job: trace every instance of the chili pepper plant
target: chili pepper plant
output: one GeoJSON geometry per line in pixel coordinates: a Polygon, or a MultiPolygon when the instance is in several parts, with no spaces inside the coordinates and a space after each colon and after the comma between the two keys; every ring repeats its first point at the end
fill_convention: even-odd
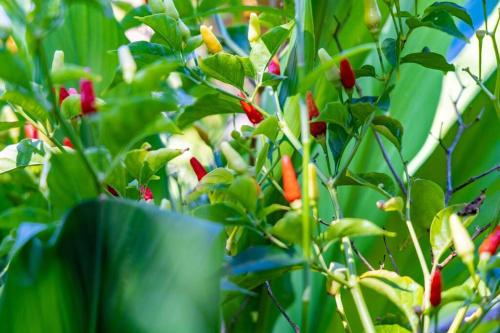
{"type": "Polygon", "coordinates": [[[498,332],[499,322],[499,132],[500,100],[499,9],[497,1],[351,0],[220,1],[160,0],[138,1],[0,0],[0,332],[427,332],[498,332]]]}

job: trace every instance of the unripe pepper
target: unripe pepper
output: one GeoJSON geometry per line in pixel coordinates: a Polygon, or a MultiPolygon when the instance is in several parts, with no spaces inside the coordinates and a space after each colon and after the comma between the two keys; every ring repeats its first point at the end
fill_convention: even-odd
{"type": "Polygon", "coordinates": [[[442,282],[441,272],[439,268],[437,268],[434,272],[431,277],[430,292],[430,304],[434,307],[435,307],[439,306],[441,302],[442,282]]]}
{"type": "Polygon", "coordinates": [[[193,170],[197,177],[198,181],[200,181],[207,173],[204,167],[203,166],[196,157],[192,157],[190,160],[190,164],[193,170]]]}
{"type": "Polygon", "coordinates": [[[70,148],[73,148],[73,145],[71,141],[68,137],[65,137],[63,140],[63,145],[70,148]]]}
{"type": "Polygon", "coordinates": [[[86,79],[82,79],[80,82],[81,107],[81,108],[84,115],[89,114],[95,113],[97,111],[95,103],[95,96],[92,81],[86,79]]]}
{"type": "Polygon", "coordinates": [[[59,105],[60,107],[62,103],[70,94],[66,88],[64,87],[60,87],[59,92],[59,105]]]}
{"type": "Polygon", "coordinates": [[[386,212],[395,211],[401,211],[404,207],[404,202],[402,198],[398,196],[399,197],[393,197],[389,199],[386,201],[381,200],[377,202],[377,207],[382,210],[386,212]]]}
{"type": "MultiPolygon", "coordinates": [[[[240,104],[251,123],[255,125],[261,122],[264,118],[262,114],[252,105],[242,100],[240,100],[240,104]]],[[[241,91],[239,94],[240,97],[245,98],[245,96],[241,91]]]]}
{"type": "Polygon", "coordinates": [[[280,65],[279,60],[275,55],[271,60],[268,66],[268,69],[269,73],[279,76],[281,75],[280,65]]]}
{"type": "MultiPolygon", "coordinates": [[[[332,64],[330,68],[325,71],[325,76],[335,87],[340,88],[341,85],[340,74],[338,67],[334,64],[332,64]]],[[[322,48],[318,50],[318,56],[322,65],[327,63],[331,64],[332,59],[325,49],[322,48]]]]}
{"type": "Polygon", "coordinates": [[[309,178],[308,181],[308,191],[310,200],[314,203],[316,202],[319,197],[319,193],[317,177],[317,171],[316,166],[311,161],[308,165],[309,178]]]}
{"type": "Polygon", "coordinates": [[[493,232],[483,241],[479,248],[479,251],[481,258],[488,258],[496,253],[500,244],[500,226],[497,226],[493,232]]]}
{"type": "Polygon", "coordinates": [[[137,69],[137,66],[128,46],[127,45],[123,45],[118,48],[118,54],[119,58],[120,66],[122,70],[123,79],[126,83],[130,84],[133,80],[137,69]]]}
{"type": "Polygon", "coordinates": [[[54,53],[51,69],[52,72],[59,70],[61,70],[64,66],[64,52],[60,50],[56,50],[54,53]]]}
{"type": "Polygon", "coordinates": [[[325,122],[311,122],[311,120],[319,116],[319,111],[315,103],[311,92],[309,91],[308,90],[306,97],[306,102],[308,110],[309,117],[310,123],[310,133],[316,138],[320,137],[325,135],[327,126],[325,122]]]}
{"type": "Polygon", "coordinates": [[[281,160],[282,164],[282,180],[285,199],[290,203],[294,203],[296,201],[301,199],[301,190],[297,178],[291,159],[288,155],[284,155],[281,160]]]}
{"type": "Polygon", "coordinates": [[[342,84],[347,91],[351,90],[355,85],[356,80],[354,71],[353,70],[350,63],[347,59],[346,60],[345,58],[341,60],[340,65],[340,76],[342,84]]]}
{"type": "Polygon", "coordinates": [[[375,36],[379,35],[380,30],[381,14],[378,5],[377,0],[364,0],[364,20],[365,24],[371,33],[375,36]]]}
{"type": "Polygon", "coordinates": [[[200,32],[204,43],[210,53],[215,54],[220,52],[223,50],[222,46],[217,38],[212,31],[211,27],[208,27],[204,25],[200,25],[200,32]]]}
{"type": "Polygon", "coordinates": [[[253,42],[257,41],[259,38],[261,33],[260,22],[258,17],[256,13],[251,13],[250,15],[248,31],[248,41],[252,43],[253,42]]]}
{"type": "Polygon", "coordinates": [[[248,170],[248,166],[244,159],[243,158],[228,142],[225,141],[221,143],[220,148],[228,163],[229,167],[239,173],[244,173],[248,170]]]}
{"type": "Polygon", "coordinates": [[[26,123],[24,127],[25,137],[29,139],[39,139],[38,131],[36,127],[33,125],[29,123],[26,123]]]}
{"type": "Polygon", "coordinates": [[[449,226],[455,249],[455,251],[467,267],[472,271],[472,267],[474,258],[474,245],[470,236],[467,231],[465,227],[462,223],[460,219],[457,214],[452,214],[449,219],[449,226]]]}

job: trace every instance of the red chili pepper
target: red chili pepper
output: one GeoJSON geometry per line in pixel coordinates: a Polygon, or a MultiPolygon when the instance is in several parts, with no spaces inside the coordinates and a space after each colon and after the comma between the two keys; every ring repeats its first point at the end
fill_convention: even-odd
{"type": "Polygon", "coordinates": [[[198,181],[202,180],[203,177],[207,174],[206,170],[196,157],[192,157],[190,160],[190,163],[193,170],[197,177],[198,181]]]}
{"type": "Polygon", "coordinates": [[[63,140],[63,145],[70,148],[73,148],[73,145],[71,141],[68,137],[65,137],[63,140]]]}
{"type": "Polygon", "coordinates": [[[282,178],[284,194],[286,200],[291,203],[301,198],[301,191],[296,175],[293,165],[289,156],[285,154],[282,158],[282,178]]]}
{"type": "Polygon", "coordinates": [[[430,295],[430,302],[432,306],[437,307],[441,302],[442,280],[441,276],[441,272],[439,268],[437,268],[434,272],[431,278],[430,295]]]}
{"type": "MultiPolygon", "coordinates": [[[[307,108],[308,108],[309,120],[311,120],[316,117],[320,114],[318,109],[315,103],[311,92],[309,91],[306,96],[306,100],[307,108]]],[[[311,134],[315,137],[319,137],[320,136],[325,135],[327,126],[325,122],[310,122],[310,130],[311,134]]]]}
{"type": "Polygon", "coordinates": [[[141,186],[140,189],[141,196],[143,200],[148,201],[154,200],[153,199],[153,194],[151,190],[148,186],[141,186]]]}
{"type": "MultiPolygon", "coordinates": [[[[261,122],[264,118],[262,114],[252,105],[240,99],[240,103],[249,120],[255,125],[261,122]]],[[[245,98],[245,95],[241,92],[239,93],[240,97],[245,98]]]]}
{"type": "Polygon", "coordinates": [[[497,226],[493,232],[483,241],[479,248],[479,253],[482,254],[489,254],[490,256],[495,254],[500,244],[500,226],[497,226]]]}
{"type": "Polygon", "coordinates": [[[112,195],[116,197],[119,197],[120,196],[118,192],[113,187],[109,185],[107,185],[107,191],[112,195]]]}
{"type": "Polygon", "coordinates": [[[349,90],[353,88],[355,84],[356,80],[355,74],[351,66],[350,62],[346,59],[342,59],[340,63],[340,76],[342,84],[344,88],[349,90]]]}
{"type": "Polygon", "coordinates": [[[64,87],[60,87],[59,94],[59,107],[62,103],[70,94],[66,88],[64,87]]]}
{"type": "Polygon", "coordinates": [[[31,124],[27,123],[29,124],[25,124],[24,128],[25,136],[26,138],[31,139],[38,139],[39,137],[37,128],[31,124]]]}
{"type": "Polygon", "coordinates": [[[271,61],[268,66],[268,71],[273,74],[278,76],[281,75],[280,65],[279,60],[277,57],[273,57],[271,60],[271,61]]]}
{"type": "Polygon", "coordinates": [[[93,113],[97,111],[95,103],[95,96],[92,81],[84,79],[83,78],[80,82],[81,105],[82,111],[84,115],[93,113]]]}

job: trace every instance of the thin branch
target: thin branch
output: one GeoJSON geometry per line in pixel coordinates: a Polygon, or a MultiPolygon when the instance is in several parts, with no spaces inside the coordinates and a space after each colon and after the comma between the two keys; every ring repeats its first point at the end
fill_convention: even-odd
{"type": "Polygon", "coordinates": [[[387,241],[385,236],[384,234],[383,239],[384,245],[387,253],[389,257],[394,270],[399,276],[400,272],[397,265],[392,253],[387,243],[387,241]]]}
{"type": "Polygon", "coordinates": [[[353,250],[353,251],[360,259],[367,268],[371,271],[375,270],[375,269],[369,262],[361,253],[357,248],[355,245],[354,241],[350,240],[351,246],[353,250]]]}
{"type": "MultiPolygon", "coordinates": [[[[438,263],[438,268],[442,269],[452,261],[457,255],[456,251],[452,251],[447,258],[445,258],[439,265],[438,263]]],[[[479,237],[482,233],[490,227],[491,223],[489,223],[481,227],[477,226],[475,231],[473,235],[471,236],[472,240],[474,240],[479,237]]]]}
{"type": "Polygon", "coordinates": [[[279,302],[273,293],[269,281],[265,281],[265,286],[268,294],[272,300],[275,305],[287,321],[291,326],[295,333],[300,333],[300,329],[298,325],[295,323],[293,321],[286,312],[286,311],[283,307],[279,302]]]}
{"type": "Polygon", "coordinates": [[[459,185],[452,190],[452,193],[458,192],[460,190],[471,184],[476,181],[496,171],[500,171],[500,164],[497,164],[497,165],[486,171],[476,176],[474,176],[470,178],[466,181],[460,185],[459,185]]]}
{"type": "Polygon", "coordinates": [[[397,182],[404,195],[406,195],[407,192],[403,182],[401,178],[396,171],[390,159],[383,143],[378,133],[372,127],[372,131],[381,150],[383,157],[387,164],[390,170],[397,182]]]}

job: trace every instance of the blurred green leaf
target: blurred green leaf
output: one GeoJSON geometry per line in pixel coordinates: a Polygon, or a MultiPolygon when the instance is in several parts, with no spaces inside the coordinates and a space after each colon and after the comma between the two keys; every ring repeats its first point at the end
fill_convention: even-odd
{"type": "Polygon", "coordinates": [[[275,225],[270,229],[271,234],[289,243],[296,244],[300,244],[302,241],[302,218],[300,213],[296,211],[288,211],[281,219],[277,221],[275,225]]]}
{"type": "Polygon", "coordinates": [[[330,225],[327,230],[322,233],[319,238],[324,241],[331,241],[339,239],[343,237],[350,237],[373,236],[380,236],[384,235],[389,237],[393,237],[396,235],[393,233],[385,230],[379,227],[375,224],[367,220],[356,218],[343,218],[339,220],[334,220],[330,225]]]}
{"type": "Polygon", "coordinates": [[[235,178],[234,179],[228,190],[228,192],[231,196],[234,199],[242,205],[248,212],[253,213],[255,212],[257,206],[258,198],[260,194],[260,188],[255,179],[247,175],[242,175],[235,178]]]}
{"type": "Polygon", "coordinates": [[[6,146],[0,153],[0,174],[15,170],[16,169],[32,166],[41,165],[44,163],[45,147],[43,141],[34,141],[27,139],[22,139],[19,143],[6,146]]]}
{"type": "Polygon", "coordinates": [[[22,127],[23,123],[19,121],[15,121],[7,122],[2,121],[1,123],[0,121],[0,131],[5,131],[10,129],[22,127]]]}
{"type": "Polygon", "coordinates": [[[383,270],[378,270],[374,271],[368,271],[360,276],[360,283],[365,287],[369,288],[386,297],[404,313],[408,319],[411,325],[413,330],[417,330],[419,323],[419,319],[414,310],[414,306],[420,306],[422,302],[424,290],[420,285],[407,276],[400,276],[394,272],[383,270]]]}
{"type": "Polygon", "coordinates": [[[455,69],[454,65],[448,63],[445,58],[441,55],[436,53],[430,52],[422,52],[418,53],[414,53],[406,55],[401,59],[401,64],[409,63],[413,63],[418,64],[427,68],[432,69],[440,70],[444,72],[454,71],[455,69]]]}
{"type": "Polygon", "coordinates": [[[4,329],[12,333],[71,332],[79,333],[94,331],[99,327],[107,332],[178,332],[180,326],[188,332],[212,332],[219,327],[219,310],[214,304],[219,304],[220,274],[222,251],[219,227],[188,216],[162,211],[149,205],[113,200],[100,200],[85,203],[74,208],[65,218],[59,232],[50,242],[43,242],[38,236],[33,238],[21,248],[11,263],[8,277],[0,298],[0,317],[4,329]],[[37,325],[25,325],[28,319],[37,325]],[[127,279],[118,278],[127,272],[127,279]]]}
{"type": "Polygon", "coordinates": [[[240,225],[251,225],[251,223],[245,215],[245,213],[239,208],[236,205],[228,203],[213,203],[215,204],[210,204],[196,207],[192,212],[193,216],[225,225],[227,226],[240,225]]]}
{"type": "Polygon", "coordinates": [[[346,131],[349,132],[352,130],[350,125],[351,121],[351,117],[347,109],[347,107],[339,102],[330,102],[321,110],[320,115],[315,119],[318,121],[323,121],[337,125],[341,127],[346,131]]]}
{"type": "Polygon", "coordinates": [[[270,116],[260,123],[257,126],[253,132],[254,137],[256,135],[263,134],[269,138],[270,140],[274,142],[279,132],[279,127],[277,118],[274,116],[270,116]]]}
{"type": "Polygon", "coordinates": [[[67,64],[62,68],[51,72],[52,81],[54,85],[63,85],[69,81],[73,81],[83,79],[83,78],[91,80],[98,83],[101,79],[101,77],[90,72],[84,67],[75,65],[67,64]]]}
{"type": "Polygon", "coordinates": [[[6,49],[4,47],[0,47],[0,78],[16,86],[22,87],[28,91],[32,90],[31,89],[31,76],[23,62],[19,58],[11,53],[6,49]]]}
{"type": "Polygon", "coordinates": [[[48,116],[48,112],[44,106],[34,97],[23,93],[19,91],[5,91],[0,98],[1,100],[22,108],[24,112],[28,115],[33,119],[39,121],[43,121],[47,120],[48,116]]]}
{"type": "Polygon", "coordinates": [[[20,206],[22,207],[14,207],[0,213],[0,229],[8,229],[17,228],[21,223],[26,222],[32,222],[47,223],[51,221],[51,217],[47,211],[43,209],[32,207],[20,206]]]}
{"type": "Polygon", "coordinates": [[[444,193],[440,186],[430,180],[422,179],[416,179],[412,182],[411,191],[411,201],[410,214],[413,224],[427,229],[431,226],[434,216],[445,207],[444,193]]]}
{"type": "Polygon", "coordinates": [[[149,150],[142,148],[129,151],[125,156],[124,163],[129,173],[142,184],[146,184],[153,176],[171,160],[181,155],[182,151],[178,149],[161,148],[156,150],[149,150]]]}
{"type": "Polygon", "coordinates": [[[226,268],[231,275],[240,275],[249,274],[298,266],[302,264],[302,259],[294,256],[292,252],[283,250],[272,246],[256,246],[248,249],[234,257],[231,257],[226,268]]]}
{"type": "Polygon", "coordinates": [[[139,17],[143,17],[148,16],[152,14],[150,9],[148,5],[143,5],[141,6],[135,7],[126,13],[125,15],[120,22],[123,29],[126,30],[139,26],[142,22],[136,18],[139,17]]]}

